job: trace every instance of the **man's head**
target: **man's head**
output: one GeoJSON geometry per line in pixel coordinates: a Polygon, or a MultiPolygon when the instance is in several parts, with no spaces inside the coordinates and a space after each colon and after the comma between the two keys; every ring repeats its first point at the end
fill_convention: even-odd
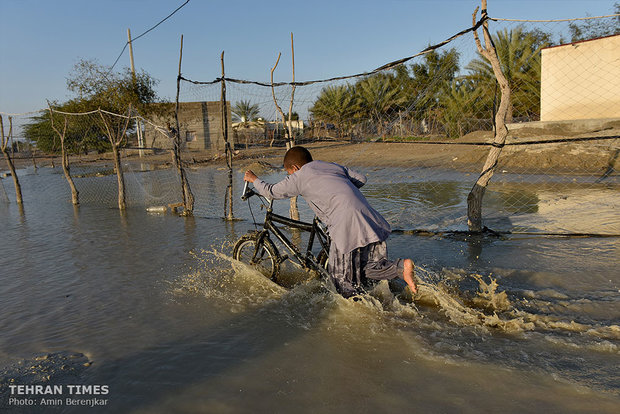
{"type": "Polygon", "coordinates": [[[295,146],[287,151],[284,157],[284,167],[287,172],[291,174],[300,169],[304,165],[309,162],[313,161],[312,157],[310,153],[306,148],[299,146],[295,146]]]}

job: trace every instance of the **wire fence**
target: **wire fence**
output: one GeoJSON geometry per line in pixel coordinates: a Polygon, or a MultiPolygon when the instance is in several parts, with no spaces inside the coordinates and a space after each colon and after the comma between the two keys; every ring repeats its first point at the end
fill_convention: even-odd
{"type": "MultiPolygon", "coordinates": [[[[226,207],[226,188],[232,184],[234,194],[240,192],[243,170],[250,167],[273,182],[285,176],[280,166],[288,141],[308,146],[315,158],[349,165],[370,176],[363,192],[397,230],[438,232],[467,230],[467,197],[483,167],[492,144],[500,92],[492,67],[478,52],[472,34],[487,19],[482,19],[446,40],[413,55],[360,74],[315,81],[293,82],[248,81],[225,77],[201,82],[180,77],[179,127],[176,131],[173,113],[163,111],[152,117],[133,113],[120,148],[128,205],[149,208],[179,204],[183,197],[179,175],[174,166],[175,135],[181,144],[183,164],[195,199],[194,214],[207,217],[227,217],[226,208],[231,208],[235,217],[250,219],[239,203],[226,207]],[[226,87],[226,100],[222,95],[222,82],[226,87]],[[232,166],[221,161],[232,158],[232,166]]],[[[498,232],[581,235],[620,235],[620,220],[615,210],[620,200],[620,183],[616,168],[620,144],[620,65],[616,64],[620,41],[618,15],[581,20],[541,21],[488,20],[495,48],[511,89],[511,102],[506,119],[509,132],[483,200],[484,225],[498,232]]],[[[77,114],[57,112],[54,119],[72,135],[71,175],[80,194],[80,204],[116,205],[118,196],[117,170],[110,156],[94,153],[109,140],[102,128],[101,113],[77,114]]],[[[11,116],[15,125],[28,125],[46,115],[42,113],[11,116]]],[[[0,204],[12,200],[12,181],[3,178],[0,204]]],[[[58,173],[57,200],[67,200],[67,187],[58,173]]],[[[31,154],[26,149],[15,148],[13,155],[25,165],[31,154]]],[[[30,191],[37,175],[24,172],[24,192],[30,191]]],[[[125,115],[114,114],[110,125],[119,130],[125,115]]],[[[41,193],[30,192],[23,202],[33,202],[41,193]]],[[[276,78],[291,78],[273,69],[276,78]]],[[[308,218],[310,210],[302,210],[302,218],[308,218]]],[[[34,172],[34,163],[26,171],[34,172]]]]}

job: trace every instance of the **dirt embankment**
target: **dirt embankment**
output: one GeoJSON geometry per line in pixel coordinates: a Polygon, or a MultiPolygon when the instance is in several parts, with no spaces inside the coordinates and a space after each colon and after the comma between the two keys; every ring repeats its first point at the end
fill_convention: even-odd
{"type": "MultiPolygon", "coordinates": [[[[498,168],[514,172],[541,172],[557,174],[585,173],[590,174],[615,173],[619,166],[620,139],[611,137],[620,137],[620,126],[613,125],[603,130],[578,133],[532,128],[522,128],[511,132],[501,153],[498,168]]],[[[479,171],[487,157],[489,146],[493,138],[493,133],[479,131],[453,141],[440,139],[412,142],[374,142],[354,143],[342,141],[324,141],[302,144],[311,150],[314,158],[356,166],[397,167],[436,167],[472,171],[479,171]]],[[[269,166],[281,166],[285,147],[255,147],[235,150],[233,160],[237,168],[272,168],[269,166]]],[[[166,151],[155,153],[147,150],[142,158],[136,150],[124,150],[123,161],[127,163],[143,163],[158,167],[172,166],[172,156],[166,151]]],[[[226,166],[224,153],[206,150],[183,152],[183,160],[190,168],[205,165],[226,166]]],[[[111,154],[90,154],[70,157],[71,165],[113,166],[111,154]]],[[[31,167],[35,161],[38,166],[60,166],[60,157],[45,157],[35,159],[15,156],[16,168],[31,167]]],[[[4,171],[8,170],[3,163],[0,169],[4,171]]]]}

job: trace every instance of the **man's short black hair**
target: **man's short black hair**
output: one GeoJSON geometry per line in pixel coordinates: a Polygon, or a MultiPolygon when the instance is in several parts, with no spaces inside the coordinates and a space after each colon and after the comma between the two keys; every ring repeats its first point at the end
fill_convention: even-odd
{"type": "Polygon", "coordinates": [[[309,151],[305,148],[301,146],[295,146],[287,151],[284,157],[284,168],[291,168],[294,164],[301,168],[305,164],[314,161],[309,151]]]}

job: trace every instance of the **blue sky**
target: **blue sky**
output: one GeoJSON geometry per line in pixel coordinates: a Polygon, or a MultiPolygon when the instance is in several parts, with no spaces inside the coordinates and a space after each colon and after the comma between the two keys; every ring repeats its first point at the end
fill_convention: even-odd
{"type": "MultiPolygon", "coordinates": [[[[374,0],[291,1],[191,0],[188,4],[163,24],[134,43],[136,69],[143,69],[159,80],[158,93],[162,98],[173,98],[175,93],[180,35],[184,34],[183,75],[191,79],[212,80],[220,75],[220,52],[225,51],[227,76],[262,81],[269,81],[269,72],[279,52],[284,53],[275,81],[290,81],[290,31],[295,33],[296,80],[308,80],[357,73],[373,69],[387,62],[417,53],[430,43],[436,43],[471,25],[471,15],[480,0],[374,0]]],[[[79,58],[95,59],[101,64],[112,65],[127,40],[127,27],[135,38],[183,4],[186,0],[116,0],[96,1],[74,0],[0,0],[0,112],[19,113],[43,108],[47,99],[63,101],[72,97],[66,88],[66,79],[79,58]]],[[[489,0],[489,14],[493,17],[529,19],[560,19],[611,14],[615,0],[489,0]]],[[[115,69],[129,66],[129,56],[126,50],[115,69]]]]}

